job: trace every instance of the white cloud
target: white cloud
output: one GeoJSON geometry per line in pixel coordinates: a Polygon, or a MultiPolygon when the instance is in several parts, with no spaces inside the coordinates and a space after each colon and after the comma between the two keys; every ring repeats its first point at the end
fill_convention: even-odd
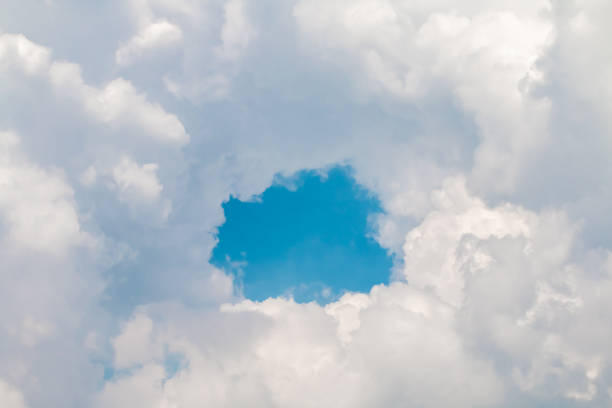
{"type": "Polygon", "coordinates": [[[465,255],[472,263],[470,267],[477,269],[486,269],[493,260],[485,253],[478,252],[471,240],[485,240],[491,238],[518,237],[530,238],[531,230],[530,226],[536,222],[534,215],[509,205],[489,210],[482,201],[469,195],[465,188],[465,181],[461,178],[447,180],[443,189],[432,193],[432,200],[436,209],[429,214],[420,225],[409,232],[403,247],[404,261],[403,274],[409,282],[423,289],[433,289],[435,293],[447,302],[455,306],[461,305],[463,301],[464,269],[465,255]]]}
{"type": "Polygon", "coordinates": [[[177,117],[164,111],[160,105],[149,102],[144,94],[138,92],[130,82],[120,78],[111,81],[100,89],[86,84],[82,77],[80,68],[77,64],[51,60],[49,50],[30,41],[22,35],[2,34],[0,38],[0,73],[9,69],[20,69],[30,76],[38,76],[49,81],[58,94],[71,98],[94,118],[104,123],[129,128],[136,127],[156,139],[182,145],[190,140],[182,124],[177,117]]]}
{"type": "Polygon", "coordinates": [[[81,182],[86,186],[90,186],[94,184],[98,176],[96,168],[92,165],[90,165],[81,175],[81,182]]]}
{"type": "Polygon", "coordinates": [[[151,338],[153,326],[153,321],[144,314],[140,314],[133,317],[124,327],[122,332],[113,342],[113,346],[115,351],[114,362],[114,366],[118,369],[122,369],[129,368],[143,361],[152,360],[160,356],[162,351],[151,338]]]}
{"type": "Polygon", "coordinates": [[[93,242],[91,237],[81,230],[71,187],[65,181],[60,171],[48,172],[27,161],[22,155],[19,149],[19,140],[14,133],[0,132],[0,215],[8,227],[7,245],[15,244],[20,247],[57,253],[61,253],[67,248],[74,245],[85,245],[93,242]]]}
{"type": "Polygon", "coordinates": [[[150,209],[159,214],[162,220],[166,220],[171,210],[171,202],[167,199],[162,197],[163,186],[158,180],[157,175],[158,165],[154,163],[148,163],[140,165],[125,155],[111,170],[112,179],[117,190],[119,199],[127,203],[135,212],[150,209]]]}
{"type": "MultiPolygon", "coordinates": [[[[297,305],[291,301],[270,299],[262,303],[245,302],[223,308],[221,314],[209,317],[211,324],[223,322],[222,333],[212,333],[208,336],[196,335],[203,332],[188,319],[169,317],[160,330],[167,334],[161,342],[170,352],[180,354],[187,361],[172,377],[158,369],[152,377],[152,368],[161,363],[150,357],[139,361],[143,368],[126,377],[119,377],[108,384],[99,397],[100,406],[111,401],[116,404],[135,387],[148,390],[146,399],[155,403],[193,407],[203,404],[234,407],[259,405],[309,407],[322,406],[361,407],[377,405],[402,406],[408,403],[417,403],[422,406],[440,406],[451,401],[458,406],[485,406],[496,401],[500,397],[501,386],[487,363],[470,357],[448,325],[452,311],[432,298],[415,292],[401,283],[390,287],[376,287],[370,296],[370,304],[358,313],[361,326],[353,329],[351,341],[339,341],[336,319],[316,304],[297,305]],[[449,367],[448,361],[453,361],[454,368],[449,367]],[[449,391],[440,393],[440,387],[449,391]]],[[[354,303],[349,295],[333,307],[351,307],[354,303]]]]}
{"type": "Polygon", "coordinates": [[[163,187],[159,182],[156,175],[158,165],[154,163],[144,164],[140,166],[127,157],[123,157],[119,163],[113,168],[112,173],[113,178],[121,194],[127,198],[133,196],[150,201],[157,200],[162,192],[163,187]]]}
{"type": "Polygon", "coordinates": [[[416,102],[426,99],[429,93],[449,92],[474,119],[479,128],[481,143],[475,152],[474,181],[489,190],[508,192],[514,189],[527,153],[542,147],[548,140],[547,125],[549,101],[534,99],[526,92],[525,87],[542,77],[535,64],[552,38],[553,27],[543,15],[546,2],[533,2],[527,10],[499,7],[494,2],[480,10],[448,10],[443,2],[411,6],[395,1],[378,2],[362,1],[358,2],[303,0],[295,6],[294,15],[304,37],[304,46],[317,57],[335,59],[358,69],[353,74],[356,83],[374,93],[386,92],[416,102]]]}
{"type": "Polygon", "coordinates": [[[145,96],[137,91],[130,82],[120,78],[111,81],[102,89],[91,87],[83,83],[78,65],[64,62],[56,62],[51,65],[49,72],[51,82],[56,89],[70,97],[74,98],[75,102],[82,104],[86,111],[99,121],[113,125],[129,128],[134,127],[142,129],[146,134],[160,141],[174,143],[181,145],[189,142],[189,136],[186,132],[184,127],[177,117],[164,111],[160,105],[149,102],[145,96]]]}
{"type": "Polygon", "coordinates": [[[10,385],[1,380],[0,381],[0,405],[5,408],[26,408],[27,406],[25,403],[21,392],[10,385]]]}
{"type": "Polygon", "coordinates": [[[223,59],[235,60],[240,57],[248,46],[254,34],[253,28],[247,18],[244,11],[244,4],[242,0],[231,0],[225,4],[224,8],[225,16],[224,23],[221,32],[222,45],[216,49],[223,59]]]}
{"type": "Polygon", "coordinates": [[[610,399],[612,276],[610,252],[610,106],[609,2],[597,0],[564,3],[541,1],[385,1],[299,0],[270,6],[241,1],[135,0],[112,6],[65,1],[38,14],[29,2],[9,0],[0,25],[25,34],[0,34],[0,129],[15,129],[0,134],[0,360],[0,406],[63,407],[182,406],[424,406],[608,406],[610,399]],[[351,163],[357,180],[376,194],[387,213],[377,219],[375,235],[397,258],[393,283],[362,294],[350,294],[324,307],[275,298],[259,303],[234,298],[232,279],[206,262],[216,242],[211,233],[223,220],[222,202],[232,195],[245,199],[266,189],[277,173],[288,175],[304,168],[323,168],[335,163],[351,163]],[[49,13],[62,24],[43,24],[37,16],[49,13]],[[113,365],[114,378],[104,381],[102,365],[113,365]]]}
{"type": "Polygon", "coordinates": [[[324,307],[279,299],[223,305],[219,314],[211,312],[201,315],[184,309],[152,307],[137,313],[114,342],[115,353],[141,369],[109,382],[98,400],[116,403],[133,388],[147,391],[147,399],[156,403],[189,407],[204,403],[219,406],[269,405],[274,406],[403,406],[413,404],[426,407],[455,406],[496,406],[514,397],[509,394],[520,388],[528,401],[538,401],[540,395],[592,402],[599,392],[604,368],[612,357],[604,343],[610,333],[605,329],[594,347],[592,333],[583,332],[575,325],[606,325],[588,311],[605,307],[600,303],[612,287],[609,276],[603,280],[590,276],[583,266],[570,260],[575,229],[562,214],[545,212],[537,214],[509,204],[491,208],[468,192],[462,179],[448,179],[443,189],[434,193],[438,207],[406,236],[405,282],[373,287],[370,294],[349,294],[324,307]],[[161,369],[165,358],[159,350],[181,355],[185,362],[171,375],[161,369]],[[593,296],[593,286],[605,282],[598,296],[593,296]]]}
{"type": "Polygon", "coordinates": [[[136,36],[132,38],[126,43],[120,46],[116,53],[115,59],[118,65],[124,66],[132,64],[136,60],[149,53],[151,53],[158,49],[163,49],[172,46],[181,40],[182,36],[182,32],[179,27],[167,21],[160,21],[149,24],[142,29],[136,36]]]}
{"type": "MultiPolygon", "coordinates": [[[[102,240],[85,229],[78,208],[74,191],[63,172],[56,168],[43,168],[32,161],[21,148],[19,136],[12,132],[0,132],[0,256],[2,264],[0,275],[0,296],[2,303],[0,310],[0,335],[3,339],[1,377],[18,387],[34,407],[51,398],[61,404],[69,399],[83,401],[81,391],[63,397],[53,394],[75,380],[74,370],[81,371],[81,384],[86,384],[92,377],[86,354],[79,347],[78,337],[83,326],[93,325],[101,317],[90,317],[91,323],[82,324],[84,316],[92,311],[92,303],[103,287],[97,273],[96,257],[103,248],[102,240]],[[70,362],[70,368],[66,369],[65,362],[70,362]],[[63,370],[62,376],[57,375],[58,370],[63,370]],[[70,353],[66,353],[65,347],[71,348],[70,353]]],[[[0,406],[25,407],[20,393],[0,381],[0,406]]]]}
{"type": "Polygon", "coordinates": [[[147,406],[168,406],[166,401],[158,399],[159,391],[163,385],[164,371],[161,365],[150,364],[136,370],[136,375],[131,376],[120,383],[109,383],[107,386],[107,392],[96,400],[92,406],[102,408],[111,407],[126,407],[144,404],[147,406]]]}
{"type": "Polygon", "coordinates": [[[21,34],[8,34],[2,33],[0,36],[0,68],[5,70],[10,68],[17,69],[23,69],[27,74],[32,75],[39,74],[48,67],[50,56],[50,52],[45,48],[37,45],[31,42],[21,34]]]}
{"type": "Polygon", "coordinates": [[[190,1],[171,2],[163,0],[134,0],[129,2],[136,31],[132,38],[122,43],[115,53],[117,65],[124,66],[133,64],[142,57],[163,57],[165,50],[173,48],[173,57],[182,63],[164,67],[160,73],[165,89],[178,98],[190,100],[196,104],[198,99],[212,100],[229,98],[232,91],[232,81],[241,69],[240,63],[256,35],[256,30],[248,13],[248,6],[241,0],[230,0],[217,3],[190,1]]]}

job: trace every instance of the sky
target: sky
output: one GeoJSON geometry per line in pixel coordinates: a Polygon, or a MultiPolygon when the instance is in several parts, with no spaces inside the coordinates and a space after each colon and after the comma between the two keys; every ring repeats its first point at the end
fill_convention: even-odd
{"type": "Polygon", "coordinates": [[[612,3],[605,0],[295,0],[282,1],[212,0],[0,0],[0,408],[244,407],[500,407],[604,407],[612,405],[612,211],[612,51],[612,3]]]}
{"type": "Polygon", "coordinates": [[[371,235],[368,219],[380,215],[382,211],[378,202],[356,184],[347,168],[332,168],[322,174],[303,172],[288,180],[281,180],[285,184],[274,184],[249,203],[232,198],[223,205],[226,221],[219,227],[218,242],[212,253],[211,263],[231,273],[246,298],[259,301],[283,295],[299,302],[316,301],[323,304],[335,300],[346,291],[367,292],[375,284],[388,283],[393,262],[391,258],[371,235]]]}

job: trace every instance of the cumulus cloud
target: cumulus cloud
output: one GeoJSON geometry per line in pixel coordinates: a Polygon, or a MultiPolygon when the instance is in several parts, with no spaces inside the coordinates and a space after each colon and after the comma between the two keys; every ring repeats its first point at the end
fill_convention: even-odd
{"type": "MultiPolygon", "coordinates": [[[[20,389],[28,406],[85,406],[101,377],[100,359],[108,348],[106,312],[98,308],[103,290],[114,278],[101,274],[123,259],[133,257],[135,244],[103,230],[105,192],[95,182],[110,180],[121,153],[129,152],[143,158],[158,160],[162,152],[166,156],[175,154],[188,137],[180,121],[157,105],[151,103],[126,80],[118,80],[103,89],[85,83],[78,65],[52,59],[50,50],[31,41],[22,35],[1,34],[0,71],[3,110],[0,137],[0,251],[3,263],[0,279],[2,306],[0,314],[0,331],[2,335],[2,366],[0,376],[20,389]],[[89,197],[98,196],[98,201],[83,200],[83,192],[89,197]],[[96,347],[90,347],[94,338],[98,339],[96,347]],[[142,146],[148,146],[148,153],[142,153],[142,146]],[[87,145],[85,149],[69,147],[87,145]],[[76,388],[68,393],[69,384],[76,388]],[[80,177],[87,168],[87,177],[80,177]]],[[[167,215],[169,202],[159,197],[160,184],[155,175],[155,165],[138,165],[129,161],[126,169],[117,173],[126,197],[132,200],[142,196],[156,200],[155,211],[147,215],[135,211],[128,219],[138,216],[141,223],[157,223],[158,214],[167,215]]],[[[117,195],[117,190],[109,190],[110,195],[117,195]]],[[[204,274],[203,281],[207,281],[210,275],[204,274]]]]}
{"type": "MultiPolygon", "coordinates": [[[[70,396],[61,397],[59,390],[75,379],[78,370],[89,370],[88,354],[80,349],[79,338],[91,325],[80,320],[94,307],[92,300],[101,292],[102,283],[96,272],[97,266],[95,260],[103,245],[99,237],[84,228],[73,191],[61,170],[54,168],[43,168],[35,163],[21,150],[20,139],[14,132],[0,132],[0,223],[1,227],[0,254],[3,264],[0,280],[2,307],[0,314],[0,331],[2,335],[2,366],[0,376],[19,388],[20,392],[0,381],[0,402],[2,406],[26,407],[24,400],[38,404],[52,397],[60,405],[70,400],[80,400],[82,393],[78,392],[70,396]],[[64,371],[64,378],[52,373],[60,369],[62,361],[70,361],[71,366],[64,371]],[[40,383],[49,385],[41,388],[40,383]]],[[[82,382],[86,383],[92,379],[90,372],[83,372],[82,382]]]]}
{"type": "Polygon", "coordinates": [[[0,402],[3,407],[10,408],[27,408],[22,395],[18,390],[1,380],[0,381],[0,402]]]}
{"type": "Polygon", "coordinates": [[[10,68],[23,70],[28,74],[33,75],[39,73],[48,67],[50,56],[50,51],[33,43],[22,35],[16,34],[6,34],[2,33],[0,39],[0,58],[4,71],[10,68]]]}
{"type": "Polygon", "coordinates": [[[187,143],[189,137],[180,121],[173,115],[166,112],[159,105],[149,103],[144,95],[138,93],[130,82],[120,78],[111,81],[102,89],[93,88],[84,84],[82,80],[79,67],[71,63],[57,62],[50,67],[49,74],[53,86],[83,106],[88,113],[101,122],[128,128],[135,125],[141,127],[147,134],[160,140],[180,144],[187,143]]]}
{"type": "Polygon", "coordinates": [[[254,34],[253,29],[245,14],[243,1],[239,0],[233,0],[226,3],[224,9],[224,23],[221,32],[221,45],[217,50],[222,58],[231,60],[239,58],[249,44],[254,34]]]}
{"type": "MultiPolygon", "coordinates": [[[[288,300],[271,299],[261,303],[244,302],[237,305],[228,305],[205,320],[211,324],[223,323],[223,333],[212,335],[185,334],[193,325],[190,321],[157,323],[156,334],[151,333],[145,342],[158,341],[158,350],[164,345],[168,353],[177,353],[184,360],[176,373],[168,373],[164,368],[164,357],[154,352],[136,362],[132,375],[111,381],[99,397],[100,407],[111,401],[116,404],[133,384],[138,383],[147,400],[159,404],[174,404],[189,407],[203,402],[217,406],[281,405],[304,406],[336,405],[341,406],[404,405],[408,402],[417,402],[424,406],[438,406],[452,401],[460,406],[485,406],[499,399],[501,386],[488,363],[470,356],[448,325],[453,312],[432,298],[413,291],[401,284],[390,287],[378,287],[367,297],[367,304],[357,310],[358,327],[353,327],[350,341],[340,341],[338,321],[347,319],[356,303],[352,295],[348,295],[328,310],[314,304],[300,305],[288,300]],[[422,376],[422,369],[445,371],[440,376],[422,376]],[[223,336],[247,330],[248,336],[223,336]],[[453,361],[455,368],[448,370],[447,361],[453,361]],[[469,386],[475,380],[480,386],[469,386]],[[448,391],[440,393],[439,386],[448,391]],[[426,361],[429,368],[421,366],[426,361]]],[[[135,316],[120,337],[135,336],[129,330],[143,317],[135,316]]],[[[130,350],[115,343],[115,355],[122,355],[130,350]]],[[[139,352],[132,352],[132,358],[143,355],[139,352]]]]}
{"type": "Polygon", "coordinates": [[[356,2],[304,0],[295,5],[294,14],[311,52],[320,57],[336,58],[332,55],[345,55],[346,64],[356,64],[359,74],[355,80],[361,87],[365,76],[368,91],[386,92],[412,100],[423,99],[428,93],[449,92],[471,113],[479,127],[482,142],[475,152],[475,180],[490,189],[506,191],[514,188],[524,152],[535,150],[547,137],[546,124],[548,112],[548,101],[533,99],[524,88],[542,76],[535,64],[544,48],[552,41],[553,28],[549,20],[542,16],[545,2],[531,2],[532,6],[523,8],[500,7],[494,3],[481,9],[474,9],[468,5],[449,10],[444,2],[407,6],[394,1],[384,2],[360,1],[356,2]]]}
{"type": "Polygon", "coordinates": [[[132,193],[144,199],[154,200],[158,198],[163,188],[158,181],[155,173],[158,167],[155,163],[150,163],[140,166],[125,156],[113,169],[112,174],[115,182],[122,193],[128,194],[132,193]]]}
{"type": "Polygon", "coordinates": [[[233,0],[216,2],[152,0],[113,1],[106,5],[69,0],[51,4],[11,0],[1,16],[0,51],[0,366],[0,407],[247,406],[445,407],[608,406],[612,397],[609,311],[612,304],[610,117],[609,3],[602,0],[561,2],[497,0],[493,1],[295,0],[272,5],[233,0]],[[386,213],[373,220],[373,235],[396,259],[390,285],[377,285],[367,293],[348,293],[329,305],[301,304],[282,298],[253,302],[241,297],[230,276],[208,264],[216,228],[224,222],[221,204],[232,195],[246,200],[266,189],[277,174],[288,176],[302,169],[324,169],[338,163],[352,165],[356,180],[379,198],[386,213]],[[48,12],[63,26],[41,23],[48,12]]]}
{"type": "Polygon", "coordinates": [[[242,0],[233,0],[216,3],[189,1],[170,2],[153,0],[139,1],[129,1],[132,17],[138,32],[127,41],[122,41],[115,54],[117,65],[124,67],[137,63],[140,58],[163,58],[165,52],[171,49],[174,57],[183,63],[164,67],[159,73],[167,91],[180,98],[185,98],[194,102],[201,99],[224,99],[230,96],[232,89],[232,80],[241,69],[240,61],[255,37],[256,31],[248,14],[248,8],[242,0]]]}
{"type": "Polygon", "coordinates": [[[22,35],[3,34],[0,38],[0,60],[5,71],[10,69],[22,71],[30,76],[38,76],[50,83],[55,90],[63,96],[71,98],[96,120],[113,125],[126,127],[135,126],[141,127],[146,133],[153,137],[175,143],[183,144],[188,141],[189,137],[180,121],[175,116],[164,111],[162,107],[147,101],[146,96],[137,92],[131,83],[121,78],[116,79],[110,82],[102,89],[87,85],[82,78],[80,67],[76,64],[62,61],[52,61],[50,57],[51,53],[48,49],[32,42],[22,35]]]}
{"type": "MultiPolygon", "coordinates": [[[[189,407],[205,402],[217,406],[271,405],[276,406],[404,406],[411,403],[421,406],[500,406],[517,398],[513,393],[520,389],[528,406],[559,397],[577,401],[594,401],[605,393],[605,371],[611,357],[603,342],[590,343],[589,335],[578,330],[588,321],[595,327],[606,327],[589,310],[606,307],[600,303],[606,295],[592,293],[595,284],[607,293],[610,287],[609,253],[598,254],[596,264],[606,274],[595,276],[583,269],[585,260],[570,259],[576,229],[563,214],[545,212],[537,214],[511,204],[491,208],[467,192],[461,179],[449,179],[443,189],[433,193],[440,207],[407,234],[403,278],[388,286],[375,286],[369,294],[349,294],[324,307],[281,299],[223,305],[220,311],[199,315],[185,309],[151,307],[134,315],[113,343],[117,367],[134,366],[132,375],[113,378],[99,397],[100,404],[120,404],[128,390],[136,387],[146,401],[189,407]],[[163,362],[172,354],[179,354],[183,362],[176,372],[168,372],[163,362]],[[204,329],[211,326],[223,329],[221,333],[204,329]],[[203,318],[201,329],[191,321],[203,318]]],[[[607,329],[599,339],[608,338],[607,329]]]]}
{"type": "Polygon", "coordinates": [[[181,40],[182,36],[182,32],[179,27],[167,21],[159,21],[161,22],[152,23],[143,28],[137,35],[121,46],[116,52],[115,58],[118,65],[130,65],[137,59],[143,56],[143,55],[156,49],[168,47],[181,40]]]}
{"type": "Polygon", "coordinates": [[[0,132],[0,185],[2,189],[0,196],[0,210],[7,228],[6,236],[7,244],[14,244],[18,246],[56,253],[60,252],[73,245],[91,243],[92,238],[81,230],[72,190],[59,171],[48,172],[27,161],[19,150],[19,138],[12,132],[0,132]]]}
{"type": "Polygon", "coordinates": [[[163,188],[158,179],[156,173],[158,165],[154,163],[148,163],[140,166],[128,157],[124,156],[117,165],[113,167],[111,172],[112,178],[118,191],[119,199],[128,203],[133,209],[137,210],[153,206],[159,206],[160,215],[162,219],[166,219],[171,209],[171,205],[170,201],[161,197],[163,188]]]}

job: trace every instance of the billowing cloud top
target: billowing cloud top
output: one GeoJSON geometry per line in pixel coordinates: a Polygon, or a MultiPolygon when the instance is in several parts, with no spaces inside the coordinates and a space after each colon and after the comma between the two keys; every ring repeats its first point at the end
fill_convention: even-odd
{"type": "Polygon", "coordinates": [[[612,54],[610,50],[612,3],[604,0],[522,1],[293,0],[281,2],[233,0],[113,0],[105,3],[70,0],[3,0],[0,23],[0,408],[136,407],[603,407],[612,405],[612,170],[612,54]],[[326,169],[338,164],[351,165],[357,182],[379,198],[385,213],[374,220],[375,239],[397,259],[389,285],[376,285],[367,293],[348,293],[330,304],[295,303],[291,298],[245,299],[231,276],[208,263],[216,241],[214,231],[225,221],[221,204],[231,196],[246,200],[266,190],[278,174],[289,176],[303,169],[326,169]]]}

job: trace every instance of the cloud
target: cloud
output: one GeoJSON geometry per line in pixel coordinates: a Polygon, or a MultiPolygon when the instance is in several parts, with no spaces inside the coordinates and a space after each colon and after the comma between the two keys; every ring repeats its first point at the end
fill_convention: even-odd
{"type": "Polygon", "coordinates": [[[135,125],[143,130],[149,135],[161,141],[176,143],[180,145],[189,141],[189,137],[180,121],[174,115],[166,113],[161,106],[149,103],[144,95],[138,93],[130,82],[120,78],[111,81],[102,89],[97,89],[85,85],[82,81],[79,67],[73,63],[57,62],[51,66],[49,72],[51,81],[54,87],[84,106],[85,111],[101,122],[129,128],[135,125]]]}
{"type": "Polygon", "coordinates": [[[0,132],[0,229],[1,233],[0,254],[3,264],[0,282],[2,305],[0,316],[0,330],[3,339],[2,354],[3,363],[0,376],[19,388],[19,392],[0,381],[0,403],[4,406],[26,407],[22,394],[27,398],[28,406],[53,398],[59,405],[73,399],[82,401],[82,391],[61,397],[67,384],[76,380],[76,372],[81,372],[80,382],[85,385],[93,379],[88,353],[81,347],[79,336],[100,322],[101,317],[90,317],[90,323],[84,323],[82,319],[96,307],[93,301],[104,287],[98,274],[97,257],[104,252],[104,240],[84,227],[73,190],[60,169],[42,167],[33,162],[21,149],[19,136],[12,132],[0,132]],[[66,362],[71,368],[64,369],[62,376],[56,376],[66,362]]]}
{"type": "MultiPolygon", "coordinates": [[[[449,310],[431,298],[414,292],[400,283],[391,287],[378,287],[369,295],[370,304],[358,312],[360,326],[353,331],[351,342],[343,343],[338,339],[336,319],[343,320],[348,311],[333,314],[314,304],[301,305],[282,299],[270,299],[261,303],[246,302],[227,307],[207,319],[208,324],[222,324],[222,333],[204,336],[191,333],[186,337],[184,332],[195,325],[180,317],[181,322],[171,323],[172,317],[164,318],[165,323],[157,323],[158,350],[162,346],[186,360],[177,373],[169,376],[163,369],[163,357],[153,354],[139,361],[131,375],[111,380],[99,397],[99,405],[116,404],[138,383],[140,390],[146,390],[145,399],[157,404],[176,404],[188,407],[204,403],[220,406],[274,405],[313,406],[329,405],[348,406],[370,406],[378,404],[401,406],[408,402],[417,402],[425,406],[436,406],[453,401],[460,406],[485,406],[499,398],[500,386],[487,363],[470,357],[461,346],[458,338],[448,328],[449,310]],[[449,360],[454,362],[455,368],[435,376],[422,376],[422,371],[446,367],[449,360]],[[449,391],[443,393],[435,392],[440,386],[449,391]],[[480,387],[465,386],[475,380],[480,387]],[[235,335],[246,330],[248,335],[235,335]],[[422,366],[427,361],[428,369],[422,366]]],[[[330,307],[351,308],[352,294],[330,307]]],[[[129,350],[115,342],[115,354],[122,355],[129,350]]],[[[132,357],[142,356],[138,350],[132,357]]],[[[129,336],[127,329],[121,336],[129,336]]]]}
{"type": "Polygon", "coordinates": [[[0,380],[0,402],[3,407],[10,408],[25,408],[27,407],[24,401],[22,394],[16,389],[3,381],[0,380]]]}
{"type": "MultiPolygon", "coordinates": [[[[105,211],[112,207],[108,198],[116,195],[118,190],[104,191],[121,154],[134,154],[146,163],[176,154],[189,138],[181,122],[158,105],[153,104],[128,81],[118,79],[101,88],[87,84],[77,64],[52,59],[50,50],[32,42],[21,35],[1,34],[0,39],[0,76],[3,90],[0,147],[0,252],[3,262],[0,278],[2,305],[0,316],[0,330],[3,340],[1,377],[20,389],[28,406],[86,406],[102,376],[101,360],[109,348],[107,311],[100,309],[101,296],[115,277],[102,274],[120,262],[134,257],[136,244],[117,237],[106,229],[105,211]],[[86,183],[81,185],[80,175],[87,169],[94,169],[86,183]],[[92,349],[90,339],[97,339],[92,349]]],[[[159,213],[167,217],[169,200],[160,197],[161,185],[154,165],[140,165],[128,160],[126,167],[117,167],[123,197],[137,204],[134,215],[129,211],[121,217],[124,224],[132,219],[141,224],[158,224],[159,213]],[[136,210],[142,198],[155,201],[152,213],[136,210]]],[[[203,293],[202,283],[190,282],[193,292],[203,293]]],[[[200,270],[201,280],[207,282],[212,276],[200,270]]],[[[173,170],[163,174],[171,177],[173,170]]]]}
{"type": "Polygon", "coordinates": [[[113,344],[115,351],[114,366],[118,369],[128,368],[142,361],[161,354],[161,349],[155,351],[155,342],[150,339],[152,333],[153,321],[145,315],[137,315],[126,324],[122,332],[118,337],[114,339],[113,344]]]}
{"type": "Polygon", "coordinates": [[[7,228],[6,245],[10,245],[53,253],[60,253],[72,245],[94,245],[93,237],[82,231],[75,206],[73,191],[65,181],[60,171],[48,172],[27,161],[19,149],[19,139],[14,133],[0,132],[0,183],[2,190],[0,197],[0,210],[7,228]]]}
{"type": "Polygon", "coordinates": [[[141,30],[136,36],[130,39],[127,43],[122,45],[116,52],[115,58],[118,65],[129,65],[142,56],[155,50],[156,49],[169,47],[181,40],[182,36],[182,32],[179,27],[167,21],[159,21],[148,25],[141,30]]]}
{"type": "Polygon", "coordinates": [[[429,5],[402,6],[399,2],[356,2],[304,0],[295,5],[294,14],[302,35],[307,38],[303,41],[316,58],[339,59],[341,64],[356,66],[354,82],[371,94],[387,93],[416,102],[426,99],[428,93],[448,93],[472,115],[479,128],[480,145],[474,153],[474,181],[483,184],[487,189],[510,191],[515,188],[523,154],[538,148],[547,140],[546,124],[549,106],[547,101],[531,98],[524,87],[542,77],[535,64],[542,52],[552,39],[553,26],[542,14],[545,2],[534,2],[525,10],[492,6],[474,10],[470,6],[448,11],[444,2],[434,2],[429,5]]]}
{"type": "Polygon", "coordinates": [[[137,32],[133,37],[126,41],[122,41],[115,54],[116,63],[124,68],[145,57],[149,60],[156,58],[161,59],[171,50],[173,57],[183,62],[174,66],[169,66],[163,63],[159,72],[166,90],[179,98],[184,98],[194,102],[200,99],[225,99],[230,96],[232,89],[232,81],[241,68],[240,62],[255,38],[256,32],[248,13],[249,9],[242,0],[233,0],[220,3],[212,3],[188,1],[174,2],[148,0],[129,2],[133,21],[137,32]]]}
{"type": "Polygon", "coordinates": [[[299,0],[274,4],[238,1],[155,0],[113,1],[106,4],[65,0],[48,7],[42,2],[7,0],[7,12],[0,15],[0,42],[0,306],[0,405],[21,407],[252,406],[608,406],[612,397],[609,350],[612,265],[610,253],[610,102],[609,3],[603,0],[564,2],[532,1],[342,1],[299,0]],[[257,303],[238,297],[231,278],[208,264],[216,228],[224,222],[221,204],[232,195],[245,200],[265,190],[277,174],[288,176],[304,169],[324,169],[339,163],[352,165],[357,181],[376,195],[387,213],[375,220],[374,236],[397,258],[392,283],[364,293],[351,293],[325,307],[276,298],[257,303]]]}
{"type": "Polygon", "coordinates": [[[134,210],[160,205],[161,219],[166,219],[171,209],[171,203],[166,199],[162,199],[161,195],[163,188],[158,179],[156,173],[158,165],[154,163],[148,163],[140,166],[125,155],[112,169],[111,174],[118,192],[119,199],[127,202],[134,210]]]}
{"type": "Polygon", "coordinates": [[[158,198],[163,188],[158,181],[155,173],[158,167],[155,163],[150,163],[140,166],[132,161],[128,157],[124,157],[113,169],[112,175],[115,182],[122,193],[129,194],[131,193],[146,200],[154,200],[158,198]]]}
{"type": "Polygon", "coordinates": [[[221,46],[217,48],[218,52],[223,59],[233,60],[238,59],[248,46],[251,41],[254,34],[253,29],[245,14],[243,1],[239,0],[233,0],[226,3],[224,9],[225,18],[221,33],[221,46]]]}
{"type": "Polygon", "coordinates": [[[16,34],[8,34],[2,33],[0,39],[0,61],[2,61],[2,67],[4,70],[12,68],[15,69],[23,69],[28,75],[34,75],[42,72],[48,67],[50,56],[50,51],[33,43],[22,35],[16,34]]]}
{"type": "Polygon", "coordinates": [[[599,267],[607,270],[605,278],[593,276],[582,268],[586,258],[572,260],[573,239],[577,230],[562,213],[536,213],[509,204],[491,208],[467,191],[463,179],[448,179],[443,188],[433,193],[439,207],[406,235],[403,277],[388,286],[375,286],[369,294],[349,294],[324,307],[281,299],[223,305],[219,312],[211,311],[202,315],[179,308],[153,307],[137,312],[113,343],[119,368],[128,362],[135,368],[130,375],[114,378],[101,393],[98,400],[117,404],[135,383],[151,402],[189,407],[205,402],[217,406],[271,405],[276,406],[404,406],[411,403],[421,406],[496,406],[517,398],[517,389],[528,405],[563,398],[576,401],[596,401],[605,390],[604,368],[611,355],[604,344],[610,333],[606,330],[598,334],[599,341],[592,342],[594,333],[580,333],[579,326],[604,327],[589,311],[605,307],[601,302],[610,288],[609,253],[597,255],[599,267]],[[169,354],[179,354],[184,361],[175,374],[162,369],[169,354]],[[594,296],[593,287],[599,284],[600,294],[594,296]]]}
{"type": "Polygon", "coordinates": [[[135,125],[151,136],[163,141],[174,143],[183,144],[189,141],[189,137],[180,121],[175,116],[164,111],[161,106],[148,102],[145,95],[138,93],[130,82],[120,78],[111,81],[102,89],[90,86],[85,83],[81,75],[81,69],[77,64],[61,61],[51,61],[49,50],[30,41],[22,35],[2,34],[0,38],[0,60],[5,71],[9,69],[16,69],[22,71],[29,76],[37,76],[49,82],[56,92],[72,100],[83,108],[85,112],[101,122],[128,128],[135,125]]]}

